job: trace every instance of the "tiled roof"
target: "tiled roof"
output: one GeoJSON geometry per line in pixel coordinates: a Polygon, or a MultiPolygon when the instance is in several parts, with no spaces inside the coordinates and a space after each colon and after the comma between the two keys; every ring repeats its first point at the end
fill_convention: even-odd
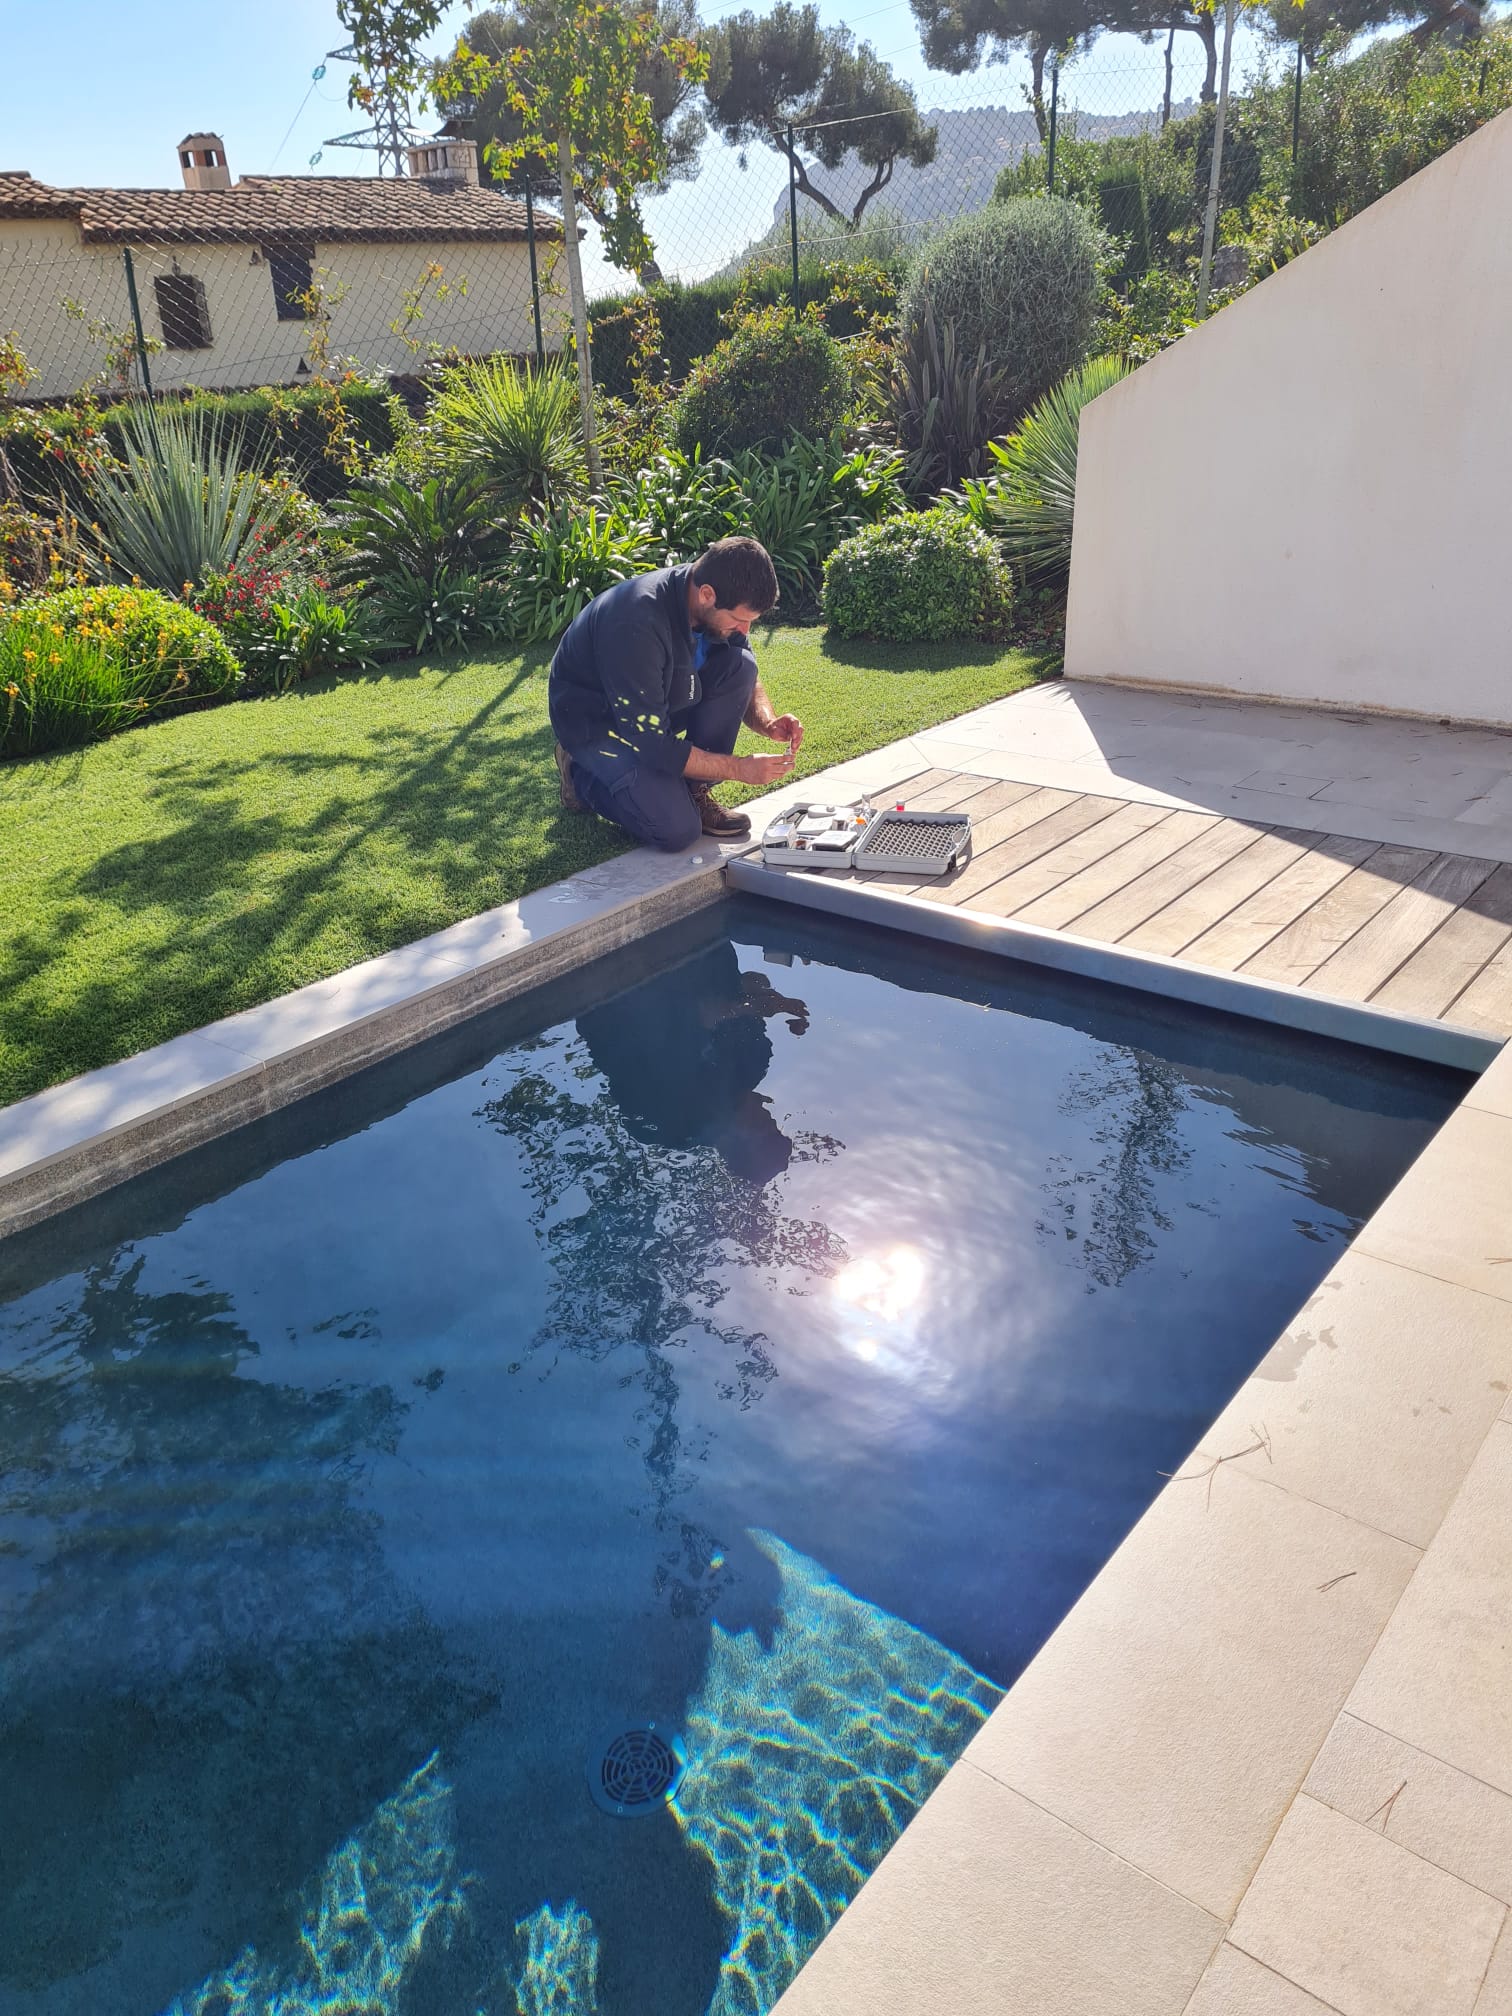
{"type": "MultiPolygon", "coordinates": [[[[228,190],[145,189],[55,189],[18,173],[0,175],[0,218],[77,217],[85,243],[275,242],[287,239],[328,243],[421,240],[517,240],[527,235],[524,203],[480,186],[445,187],[410,178],[246,176],[228,190]]],[[[544,238],[561,237],[559,219],[537,210],[537,233],[544,238]]]]}
{"type": "Polygon", "coordinates": [[[15,218],[67,217],[77,215],[80,206],[76,195],[37,182],[25,171],[0,171],[0,217],[15,218]]]}

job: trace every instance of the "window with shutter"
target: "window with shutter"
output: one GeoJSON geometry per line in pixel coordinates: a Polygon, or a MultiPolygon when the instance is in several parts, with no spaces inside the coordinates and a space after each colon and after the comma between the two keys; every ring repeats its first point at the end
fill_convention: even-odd
{"type": "Polygon", "coordinates": [[[309,245],[287,244],[279,246],[264,246],[263,251],[270,270],[278,319],[282,321],[307,320],[307,311],[303,298],[313,286],[314,247],[309,245]]]}
{"type": "Polygon", "coordinates": [[[204,285],[196,276],[179,273],[155,275],[154,285],[160,322],[165,346],[171,350],[207,349],[214,345],[204,285]]]}

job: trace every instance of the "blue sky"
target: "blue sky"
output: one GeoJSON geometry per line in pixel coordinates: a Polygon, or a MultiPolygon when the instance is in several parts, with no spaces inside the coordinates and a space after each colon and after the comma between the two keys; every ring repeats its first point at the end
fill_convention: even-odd
{"type": "MultiPolygon", "coordinates": [[[[332,63],[312,88],[311,71],[341,39],[330,0],[227,0],[192,11],[166,0],[53,0],[0,0],[8,78],[38,79],[44,87],[19,98],[8,82],[0,125],[0,169],[26,168],[41,180],[67,185],[164,186],[178,182],[175,145],[186,132],[203,127],[223,135],[233,172],[309,172],[312,156],[330,136],[366,123],[345,105],[346,66],[332,63]]],[[[711,144],[698,180],[652,202],[649,221],[670,266],[710,265],[764,228],[787,177],[778,157],[756,149],[744,173],[728,150],[711,144]]],[[[820,0],[825,19],[847,22],[916,85],[923,105],[1018,104],[1027,67],[1016,63],[962,78],[938,76],[923,65],[907,0],[857,0],[854,11],[820,0]]],[[[1095,111],[1143,109],[1160,98],[1161,50],[1110,37],[1077,67],[1074,91],[1095,111]]],[[[318,168],[323,173],[371,173],[370,157],[326,146],[318,168]]],[[[448,44],[468,13],[458,4],[438,42],[448,44]]],[[[1186,82],[1197,50],[1193,37],[1180,37],[1186,82]]],[[[728,9],[728,1],[704,0],[709,19],[728,9]]]]}

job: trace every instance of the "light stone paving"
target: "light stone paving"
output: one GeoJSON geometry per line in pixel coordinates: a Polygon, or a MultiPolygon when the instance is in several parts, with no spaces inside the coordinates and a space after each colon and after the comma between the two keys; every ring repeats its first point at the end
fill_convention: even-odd
{"type": "MultiPolygon", "coordinates": [[[[1512,1051],[1501,1054],[1013,1688],[778,2005],[787,2016],[1512,2016],[1512,1051]]],[[[1512,740],[1492,733],[1125,692],[1047,685],[778,793],[756,809],[758,824],[792,797],[845,798],[929,771],[924,790],[971,793],[1004,834],[1049,813],[1068,839],[1116,806],[1079,809],[1089,797],[1292,829],[1231,858],[1211,820],[1193,827],[1205,866],[1236,899],[1225,958],[1236,967],[1275,924],[1261,899],[1269,877],[1305,878],[1310,901],[1353,872],[1351,842],[1512,863],[1512,740]],[[1338,836],[1335,850],[1296,844],[1297,833],[1338,836]]],[[[680,857],[628,856],[312,987],[0,1112],[0,1231],[53,1210],[718,897],[720,850],[680,857]]],[[[1486,915],[1451,917],[1452,983],[1435,974],[1434,936],[1409,963],[1406,1012],[1440,1013],[1504,939],[1499,898],[1486,915]]],[[[1180,849],[1148,869],[1169,907],[1138,924],[1134,941],[1160,949],[1161,917],[1188,921],[1180,849]]],[[[1502,979],[1479,985],[1483,1028],[1496,1028],[1507,997],[1502,979]]],[[[1132,915],[1116,887],[1096,900],[1132,915]]]]}

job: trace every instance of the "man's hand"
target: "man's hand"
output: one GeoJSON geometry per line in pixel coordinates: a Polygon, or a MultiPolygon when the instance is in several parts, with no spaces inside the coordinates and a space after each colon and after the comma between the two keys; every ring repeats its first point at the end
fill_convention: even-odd
{"type": "Polygon", "coordinates": [[[776,784],[793,771],[794,759],[790,749],[784,749],[781,753],[771,756],[729,757],[732,780],[759,787],[768,787],[776,784]]]}
{"type": "Polygon", "coordinates": [[[803,725],[796,715],[785,714],[772,719],[759,730],[769,739],[789,743],[795,755],[801,746],[804,735],[803,725]]]}

